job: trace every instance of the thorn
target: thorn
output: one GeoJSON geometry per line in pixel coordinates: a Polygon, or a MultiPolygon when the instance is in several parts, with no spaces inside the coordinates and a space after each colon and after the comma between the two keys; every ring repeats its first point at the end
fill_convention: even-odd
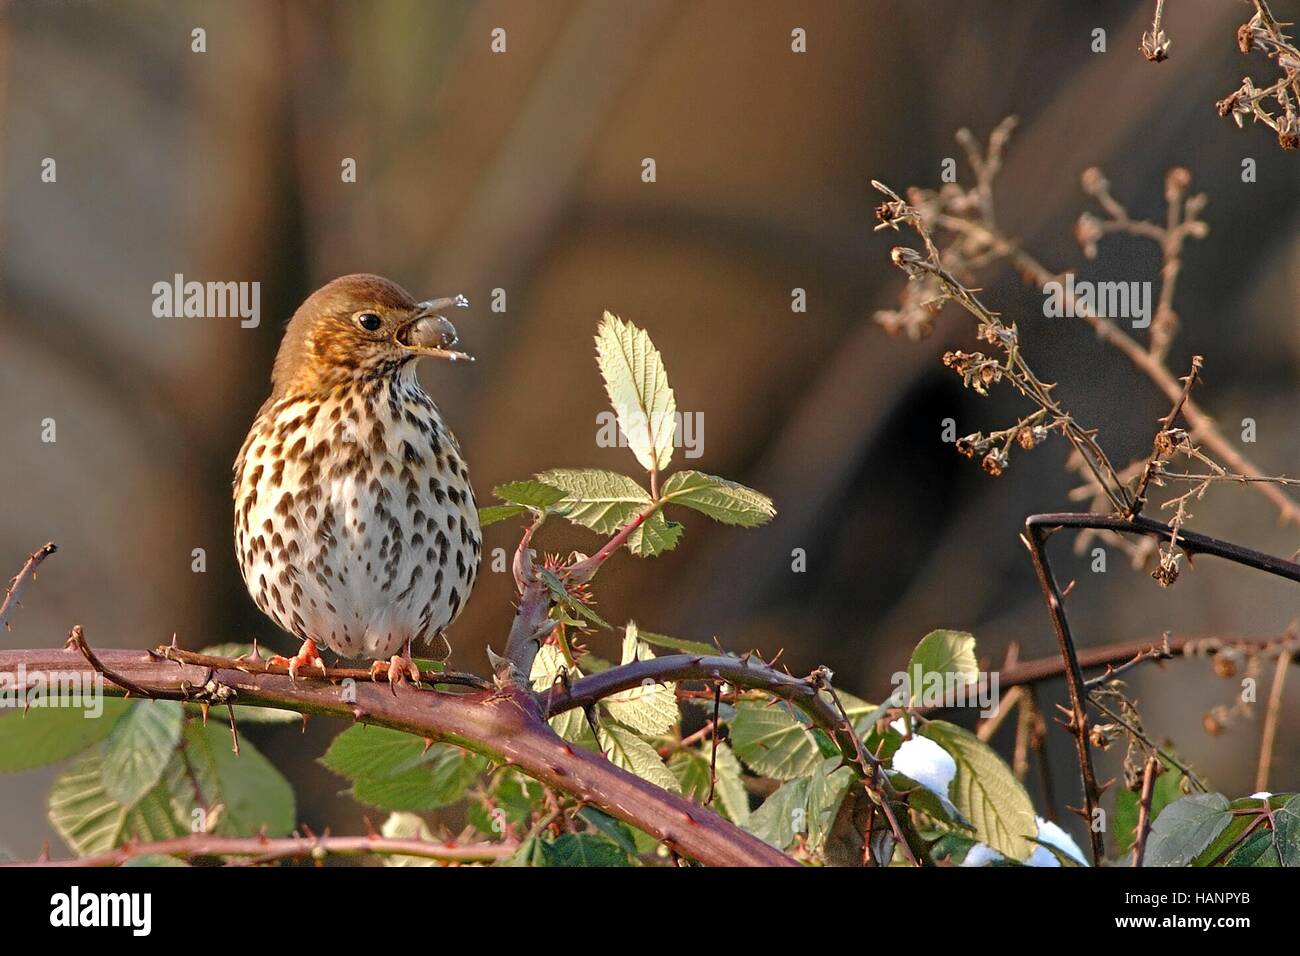
{"type": "Polygon", "coordinates": [[[174,631],[172,637],[170,644],[171,648],[178,648],[178,639],[177,632],[174,631]]]}
{"type": "Polygon", "coordinates": [[[1076,585],[1077,581],[1072,579],[1061,592],[1061,599],[1064,600],[1070,596],[1076,585]]]}
{"type": "Polygon", "coordinates": [[[307,728],[310,715],[304,712],[300,714],[301,720],[301,724],[300,733],[305,734],[307,728]]]}
{"type": "Polygon", "coordinates": [[[422,755],[427,754],[435,742],[435,739],[431,737],[425,737],[423,740],[424,746],[422,751],[422,755]]]}
{"type": "Polygon", "coordinates": [[[206,728],[210,707],[209,702],[200,702],[202,725],[206,728]]]}
{"type": "Polygon", "coordinates": [[[1066,810],[1077,815],[1086,821],[1091,821],[1091,816],[1085,808],[1072,807],[1067,805],[1066,810]]]}
{"type": "Polygon", "coordinates": [[[1104,794],[1115,782],[1115,778],[1112,777],[1098,786],[1098,795],[1104,794]]]}

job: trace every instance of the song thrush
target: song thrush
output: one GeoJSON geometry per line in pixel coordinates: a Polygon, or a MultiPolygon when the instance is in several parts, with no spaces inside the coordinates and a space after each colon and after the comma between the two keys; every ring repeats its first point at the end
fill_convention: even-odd
{"type": "Polygon", "coordinates": [[[417,379],[415,368],[421,356],[473,361],[469,355],[452,350],[458,341],[453,325],[437,312],[451,305],[468,305],[463,297],[417,302],[403,288],[378,276],[359,274],[335,279],[305,299],[288,324],[274,364],[272,393],[259,411],[234,465],[235,545],[244,580],[259,609],[303,642],[293,659],[277,658],[295,677],[302,667],[324,667],[316,644],[322,643],[343,657],[376,659],[371,671],[394,682],[419,673],[410,661],[412,642],[438,635],[457,617],[473,585],[480,561],[481,537],[475,498],[459,445],[417,379]]]}

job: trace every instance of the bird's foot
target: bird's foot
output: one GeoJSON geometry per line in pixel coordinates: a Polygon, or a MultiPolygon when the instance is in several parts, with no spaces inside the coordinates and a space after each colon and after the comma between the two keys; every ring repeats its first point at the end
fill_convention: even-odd
{"type": "Polygon", "coordinates": [[[326,676],[326,664],[319,654],[315,641],[311,639],[305,639],[298,653],[293,658],[288,658],[278,655],[273,656],[267,663],[282,666],[287,666],[291,680],[296,680],[298,671],[305,667],[309,669],[318,668],[322,676],[326,676]]]}
{"type": "Polygon", "coordinates": [[[420,671],[416,664],[409,658],[394,654],[387,662],[379,660],[374,661],[371,666],[371,676],[373,680],[386,679],[396,694],[396,685],[410,682],[418,684],[420,680],[420,671]]]}

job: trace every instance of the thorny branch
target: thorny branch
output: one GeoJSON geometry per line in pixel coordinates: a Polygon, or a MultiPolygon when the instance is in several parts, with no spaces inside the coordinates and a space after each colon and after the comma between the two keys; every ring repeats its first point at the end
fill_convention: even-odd
{"type": "Polygon", "coordinates": [[[386,838],[377,834],[362,836],[332,836],[327,833],[322,835],[279,838],[255,837],[222,837],[200,834],[160,841],[128,843],[110,850],[77,858],[54,860],[44,854],[36,860],[0,863],[0,867],[108,867],[119,866],[142,857],[155,855],[192,859],[237,857],[243,860],[225,865],[247,866],[287,859],[310,859],[319,864],[327,857],[369,855],[414,857],[448,863],[491,862],[509,857],[519,846],[511,842],[466,844],[440,843],[426,840],[386,838]]]}
{"type": "Polygon", "coordinates": [[[1141,791],[1139,801],[1139,812],[1133,849],[1132,866],[1137,868],[1142,866],[1151,820],[1151,809],[1155,781],[1162,769],[1158,758],[1154,755],[1149,755],[1144,766],[1141,791]]]}
{"type": "Polygon", "coordinates": [[[6,631],[12,630],[10,619],[13,610],[21,604],[21,597],[28,583],[36,578],[37,569],[46,558],[58,550],[54,542],[49,542],[30,554],[19,571],[10,581],[7,587],[3,601],[0,605],[0,628],[6,631]]]}
{"type": "MultiPolygon", "coordinates": [[[[1057,530],[1068,529],[1104,530],[1147,536],[1163,541],[1173,541],[1177,536],[1185,555],[1206,554],[1300,583],[1300,564],[1204,535],[1176,529],[1140,516],[1093,514],[1047,514],[1033,516],[1027,520],[1023,541],[1030,551],[1054,628],[1065,669],[1071,705],[1067,728],[1075,739],[1084,793],[1083,815],[1091,825],[1103,788],[1097,782],[1092,761],[1087,720],[1088,689],[1083,680],[1079,659],[1064,606],[1064,599],[1052,573],[1046,550],[1047,539],[1057,530]]],[[[1100,862],[1104,853],[1101,832],[1089,825],[1094,862],[1100,862]]]]}
{"type": "Polygon", "coordinates": [[[106,693],[167,699],[261,706],[369,723],[456,745],[517,769],[557,791],[598,808],[649,833],[676,852],[709,865],[794,865],[792,859],[708,810],[620,769],[599,755],[568,744],[547,725],[535,694],[517,687],[456,693],[408,688],[397,694],[378,684],[358,680],[348,701],[331,682],[315,677],[292,680],[286,673],[249,673],[234,659],[225,667],[197,665],[165,658],[167,644],[153,652],[108,649],[91,653],[96,663],[92,666],[79,648],[0,651],[0,673],[25,674],[28,684],[58,678],[92,681],[97,673],[104,677],[106,693]]]}

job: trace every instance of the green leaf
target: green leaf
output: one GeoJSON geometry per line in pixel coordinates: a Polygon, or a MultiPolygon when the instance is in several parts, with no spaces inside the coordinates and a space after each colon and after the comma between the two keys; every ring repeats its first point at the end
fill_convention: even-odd
{"type": "Polygon", "coordinates": [[[186,861],[174,856],[158,854],[146,854],[131,857],[121,864],[125,867],[143,867],[147,868],[170,867],[187,867],[191,865],[186,861]]]}
{"type": "Polygon", "coordinates": [[[840,764],[840,759],[836,757],[821,761],[814,770],[808,786],[808,846],[814,850],[820,850],[832,828],[836,816],[853,777],[853,770],[840,764]]]}
{"type": "Polygon", "coordinates": [[[676,427],[676,404],[661,357],[646,332],[606,311],[596,334],[597,358],[611,406],[638,462],[648,471],[664,471],[671,461],[676,427]]]}
{"type": "Polygon", "coordinates": [[[612,763],[664,789],[674,792],[680,792],[680,786],[677,779],[664,763],[653,746],[643,740],[632,730],[609,722],[600,728],[600,745],[612,763]]]}
{"type": "Polygon", "coordinates": [[[910,705],[940,705],[953,702],[948,700],[948,686],[954,682],[965,686],[979,677],[978,665],[975,655],[975,637],[967,632],[948,630],[935,630],[926,635],[917,645],[910,659],[907,675],[911,693],[910,705]]]}
{"type": "Polygon", "coordinates": [[[667,519],[661,511],[656,511],[628,536],[627,548],[637,557],[653,557],[676,548],[684,531],[682,524],[667,519]]]}
{"type": "MultiPolygon", "coordinates": [[[[247,644],[235,642],[226,642],[221,644],[210,645],[200,650],[199,653],[210,656],[229,658],[251,657],[252,651],[252,644],[247,644]]],[[[271,655],[267,650],[259,646],[258,651],[258,657],[263,661],[268,660],[271,655]]]]}
{"type": "Polygon", "coordinates": [[[120,845],[127,840],[158,841],[191,834],[199,797],[206,812],[200,816],[216,823],[212,832],[229,836],[252,836],[264,829],[269,836],[285,836],[294,826],[295,809],[292,789],[275,768],[245,739],[238,758],[232,753],[228,728],[214,723],[206,728],[192,720],[183,731],[184,749],[175,751],[157,784],[130,805],[114,800],[105,789],[105,751],[103,747],[77,762],[55,781],[49,797],[49,820],[73,851],[83,856],[120,845]]]}
{"type": "Polygon", "coordinates": [[[176,750],[181,737],[184,721],[182,704],[175,701],[160,700],[142,701],[136,703],[126,715],[117,722],[107,740],[104,751],[103,782],[106,793],[117,802],[126,805],[133,805],[157,784],[176,750]]]}
{"type": "Polygon", "coordinates": [[[527,509],[522,506],[514,505],[494,505],[482,507],[478,511],[479,527],[486,527],[499,522],[525,513],[527,509]]]}
{"type": "Polygon", "coordinates": [[[205,727],[198,721],[189,721],[184,733],[186,770],[179,770],[177,760],[170,764],[163,780],[171,780],[173,800],[182,800],[181,819],[187,824],[192,818],[195,780],[207,807],[222,806],[214,832],[230,836],[251,836],[263,831],[274,837],[288,835],[296,826],[296,803],[292,787],[276,767],[249,741],[241,735],[239,756],[233,753],[230,731],[227,725],[213,720],[205,727]]]}
{"type": "Polygon", "coordinates": [[[1288,867],[1300,867],[1300,796],[1292,796],[1281,807],[1274,811],[1274,840],[1281,865],[1288,867]]]}
{"type": "Polygon", "coordinates": [[[1184,797],[1172,803],[1152,822],[1143,865],[1150,866],[1186,866],[1213,842],[1232,821],[1229,800],[1221,794],[1211,793],[1184,797]]]}
{"type": "Polygon", "coordinates": [[[807,832],[807,796],[809,777],[786,782],[775,791],[752,813],[747,830],[783,852],[794,843],[797,834],[807,832]]]}
{"type": "Polygon", "coordinates": [[[1281,866],[1279,854],[1275,846],[1273,836],[1266,828],[1260,828],[1250,835],[1238,849],[1233,852],[1224,860],[1223,865],[1227,867],[1250,867],[1261,868],[1281,866]]]}
{"type": "MultiPolygon", "coordinates": [[[[748,796],[743,782],[741,765],[726,742],[717,744],[716,785],[714,792],[714,808],[720,810],[725,817],[742,827],[749,823],[751,814],[748,796]]],[[[710,793],[712,743],[704,743],[700,749],[680,750],[673,754],[668,764],[680,783],[683,793],[703,804],[710,793]]]]}
{"type": "Polygon", "coordinates": [[[724,653],[715,646],[693,640],[678,638],[652,632],[640,631],[639,636],[642,641],[653,646],[693,654],[699,654],[709,656],[718,656],[724,653]]]}
{"type": "Polygon", "coordinates": [[[117,722],[135,703],[119,699],[99,697],[103,710],[74,707],[34,707],[25,714],[19,709],[0,717],[0,772],[17,772],[56,762],[80,753],[108,736],[117,722]]]}
{"type": "Polygon", "coordinates": [[[504,867],[543,867],[547,865],[542,841],[535,837],[528,837],[510,857],[495,864],[504,867]]]}
{"type": "Polygon", "coordinates": [[[48,800],[48,815],[52,826],[74,853],[83,856],[108,850],[119,845],[128,838],[148,842],[180,837],[190,832],[188,826],[183,826],[171,805],[169,789],[166,784],[159,784],[134,806],[125,806],[112,799],[104,789],[102,747],[82,758],[55,779],[48,800]]]}
{"type": "Polygon", "coordinates": [[[950,785],[950,798],[962,816],[973,824],[978,839],[1012,860],[1023,861],[1033,850],[1032,839],[1038,832],[1032,803],[1024,788],[997,752],[965,729],[945,721],[929,721],[920,734],[938,744],[953,757],[957,767],[956,775],[950,785]]]}
{"type": "Polygon", "coordinates": [[[805,723],[790,714],[781,703],[766,704],[752,701],[740,701],[736,707],[736,715],[731,728],[731,743],[737,757],[755,773],[779,780],[791,780],[808,775],[821,758],[818,748],[805,723]]]}
{"type": "Polygon", "coordinates": [[[822,846],[831,830],[837,813],[852,780],[852,770],[840,766],[837,757],[826,760],[819,760],[808,775],[785,783],[767,798],[751,816],[747,828],[750,832],[781,850],[786,850],[793,844],[798,834],[804,834],[808,846],[815,851],[822,846]]]}
{"type": "Polygon", "coordinates": [[[743,485],[715,476],[695,471],[679,471],[669,476],[660,496],[666,501],[691,508],[725,524],[753,527],[768,523],[776,514],[775,508],[770,498],[743,485]]]}
{"type": "MultiPolygon", "coordinates": [[[[663,735],[672,729],[681,718],[676,698],[676,685],[671,682],[651,682],[606,697],[600,702],[608,714],[617,721],[645,735],[663,735]]],[[[621,664],[625,665],[637,660],[650,660],[656,657],[645,642],[640,641],[635,623],[629,623],[626,628],[622,648],[621,664]]]]}
{"type": "Polygon", "coordinates": [[[614,472],[596,469],[554,469],[538,474],[538,480],[562,490],[565,496],[556,504],[566,510],[565,517],[570,521],[602,534],[612,534],[630,521],[651,502],[650,494],[631,478],[614,472]]]}
{"type": "MultiPolygon", "coordinates": [[[[564,584],[557,575],[549,569],[542,567],[538,572],[540,578],[547,586],[556,602],[565,608],[574,612],[579,618],[601,627],[613,630],[612,626],[608,623],[588,605],[577,599],[566,589],[564,584]]],[[[575,622],[582,625],[582,620],[575,622]]]]}
{"type": "Polygon", "coordinates": [[[632,828],[623,822],[596,808],[588,805],[579,810],[578,817],[582,819],[597,831],[611,839],[630,855],[637,855],[638,851],[632,828]]]}
{"type": "Polygon", "coordinates": [[[485,759],[449,744],[435,744],[426,749],[424,741],[412,735],[380,727],[354,725],[337,736],[321,760],[324,765],[353,782],[352,794],[359,802],[382,809],[397,811],[426,811],[458,802],[486,765],[485,759]]]}
{"type": "Polygon", "coordinates": [[[493,490],[495,496],[508,504],[519,505],[532,510],[542,511],[562,500],[566,496],[563,490],[537,480],[529,479],[496,486],[493,490]]]}
{"type": "MultiPolygon", "coordinates": [[[[554,469],[537,475],[542,482],[562,490],[565,496],[555,505],[569,521],[602,534],[614,534],[652,504],[649,493],[631,478],[612,472],[594,469],[554,469]]],[[[676,547],[682,533],[682,526],[665,518],[661,511],[654,511],[627,538],[627,548],[640,557],[653,556],[676,547]]]]}
{"type": "Polygon", "coordinates": [[[627,852],[617,844],[603,836],[591,833],[562,834],[551,843],[540,843],[546,866],[557,867],[624,867],[630,865],[627,852]]]}
{"type": "MultiPolygon", "coordinates": [[[[1116,853],[1122,855],[1131,852],[1135,840],[1140,801],[1140,794],[1123,788],[1117,793],[1113,813],[1113,825],[1116,853]]],[[[1182,789],[1184,775],[1176,769],[1167,766],[1153,784],[1150,819],[1155,820],[1167,805],[1184,796],[1182,789]]]]}
{"type": "Polygon", "coordinates": [[[960,865],[971,849],[978,845],[979,841],[972,837],[953,831],[942,833],[930,847],[930,857],[936,863],[949,863],[953,865],[960,865]]]}
{"type": "Polygon", "coordinates": [[[299,712],[275,708],[247,705],[234,705],[233,710],[237,725],[241,726],[246,723],[271,725],[296,724],[303,723],[304,715],[299,712]]]}

